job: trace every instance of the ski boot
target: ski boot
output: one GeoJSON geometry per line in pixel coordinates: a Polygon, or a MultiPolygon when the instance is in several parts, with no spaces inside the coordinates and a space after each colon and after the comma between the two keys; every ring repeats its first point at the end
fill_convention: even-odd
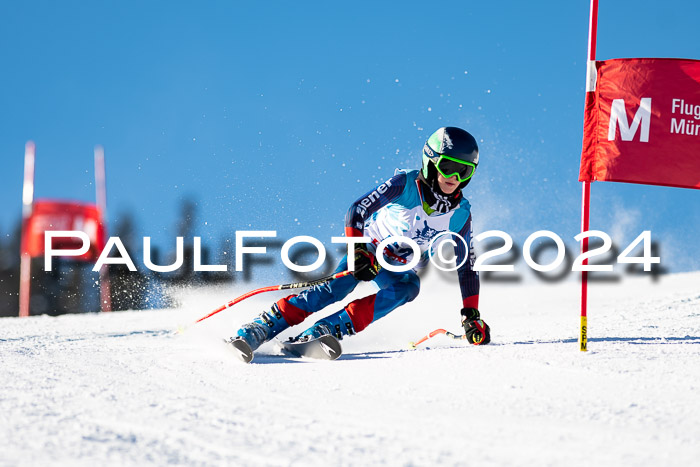
{"type": "Polygon", "coordinates": [[[347,311],[344,309],[318,321],[309,328],[296,337],[282,343],[282,349],[297,357],[306,357],[325,360],[334,360],[338,358],[342,355],[342,348],[339,342],[344,335],[351,335],[355,334],[354,327],[347,311]]]}
{"type": "Polygon", "coordinates": [[[236,336],[232,337],[228,341],[237,352],[237,356],[244,362],[249,363],[253,358],[253,352],[259,348],[263,343],[270,340],[289,327],[281,313],[277,304],[274,304],[269,311],[261,313],[258,317],[254,318],[252,322],[245,324],[237,331],[236,336]]]}
{"type": "Polygon", "coordinates": [[[290,340],[297,342],[304,342],[318,338],[324,335],[330,335],[341,341],[344,335],[354,335],[355,331],[350,317],[345,309],[344,309],[320,320],[296,337],[290,340]]]}

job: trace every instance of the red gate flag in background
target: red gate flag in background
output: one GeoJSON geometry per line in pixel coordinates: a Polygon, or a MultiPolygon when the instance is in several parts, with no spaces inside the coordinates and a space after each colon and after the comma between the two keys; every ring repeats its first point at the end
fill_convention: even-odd
{"type": "MultiPolygon", "coordinates": [[[[76,202],[58,201],[47,201],[43,200],[34,202],[33,211],[27,220],[26,231],[22,244],[22,253],[27,254],[31,257],[37,257],[44,254],[45,240],[45,231],[62,231],[73,230],[85,232],[90,240],[90,247],[86,253],[74,259],[86,261],[95,261],[105,245],[105,230],[99,208],[95,205],[76,202]]],[[[52,248],[71,249],[79,249],[82,245],[82,241],[77,238],[63,238],[52,239],[52,248]]]]}
{"type": "Polygon", "coordinates": [[[579,181],[613,181],[700,189],[700,60],[647,58],[649,59],[616,59],[596,62],[595,80],[590,82],[585,105],[583,145],[579,181]]]}

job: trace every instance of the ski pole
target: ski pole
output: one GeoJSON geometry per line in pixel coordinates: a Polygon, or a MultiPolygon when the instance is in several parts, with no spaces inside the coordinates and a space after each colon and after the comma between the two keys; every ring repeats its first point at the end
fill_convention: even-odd
{"type": "Polygon", "coordinates": [[[420,344],[433,337],[439,334],[443,334],[453,339],[457,340],[461,340],[466,339],[466,335],[458,335],[450,332],[443,329],[436,329],[420,339],[418,341],[409,343],[411,348],[414,349],[420,344]]]}
{"type": "Polygon", "coordinates": [[[188,328],[220,312],[225,310],[250,297],[261,293],[289,289],[310,287],[352,274],[352,272],[348,270],[314,280],[311,281],[270,286],[261,288],[248,292],[221,306],[205,316],[197,320],[186,327],[178,329],[178,333],[182,333],[188,328]]]}

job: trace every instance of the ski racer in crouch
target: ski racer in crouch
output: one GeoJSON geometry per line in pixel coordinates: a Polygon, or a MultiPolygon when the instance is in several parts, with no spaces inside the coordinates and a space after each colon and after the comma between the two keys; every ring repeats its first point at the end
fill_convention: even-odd
{"type": "MultiPolygon", "coordinates": [[[[296,337],[294,341],[306,341],[330,334],[338,339],[364,330],[368,325],[415,298],[419,292],[419,278],[415,271],[427,265],[430,240],[444,232],[441,238],[450,237],[447,231],[459,234],[467,243],[454,238],[458,278],[462,296],[461,319],[467,341],[476,345],[488,344],[490,340],[490,327],[482,320],[478,309],[479,289],[479,274],[473,270],[474,253],[465,246],[471,244],[472,222],[469,203],[462,194],[462,189],[470,182],[479,162],[478,146],[473,136],[464,129],[444,126],[431,135],[424,145],[421,170],[402,171],[353,203],[348,210],[345,221],[345,236],[370,237],[372,243],[357,243],[354,249],[355,268],[353,273],[280,299],[251,322],[242,326],[230,341],[241,353],[244,361],[252,359],[254,350],[289,327],[301,323],[311,314],[345,298],[362,281],[374,281],[380,290],[375,294],[353,301],[340,310],[318,321],[296,337]],[[397,235],[411,238],[420,246],[421,258],[417,266],[404,272],[393,272],[378,265],[376,247],[385,238],[397,235]]],[[[384,249],[384,259],[391,265],[405,265],[411,262],[414,252],[410,245],[394,242],[384,249]]],[[[347,255],[339,263],[336,272],[348,270],[347,255]]]]}

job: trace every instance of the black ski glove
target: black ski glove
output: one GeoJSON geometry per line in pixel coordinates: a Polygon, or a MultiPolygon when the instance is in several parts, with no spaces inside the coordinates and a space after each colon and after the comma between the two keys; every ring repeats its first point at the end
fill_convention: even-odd
{"type": "Polygon", "coordinates": [[[461,312],[462,318],[462,322],[465,332],[466,339],[471,343],[475,345],[482,345],[490,343],[490,328],[484,321],[480,319],[480,312],[475,308],[462,308],[461,312]]]}
{"type": "Polygon", "coordinates": [[[354,251],[355,265],[355,272],[353,272],[354,277],[363,281],[370,281],[376,278],[378,273],[381,268],[377,261],[375,255],[368,251],[366,244],[357,244],[354,251]]]}

